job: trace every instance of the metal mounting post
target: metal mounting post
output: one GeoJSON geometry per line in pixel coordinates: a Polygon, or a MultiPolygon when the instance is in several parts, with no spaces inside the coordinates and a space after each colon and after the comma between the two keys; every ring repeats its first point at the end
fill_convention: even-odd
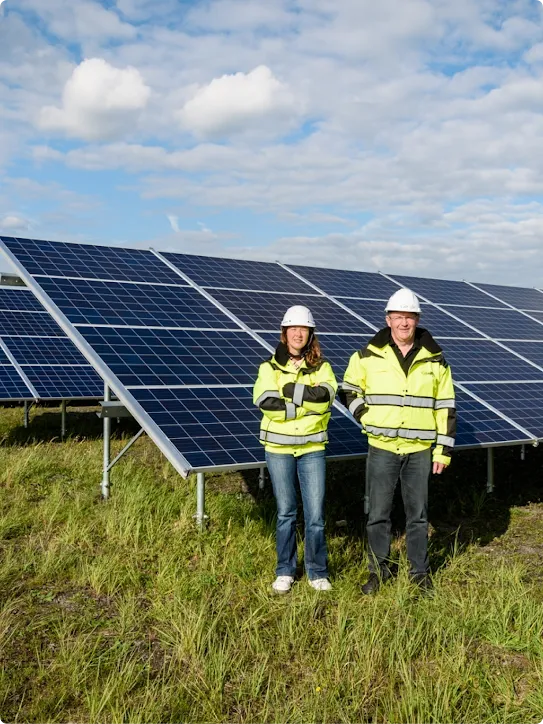
{"type": "Polygon", "coordinates": [[[525,459],[525,444],[521,445],[520,457],[521,461],[524,461],[525,459]]]}
{"type": "Polygon", "coordinates": [[[205,475],[203,472],[197,473],[197,511],[195,517],[198,528],[202,531],[205,525],[205,521],[208,517],[205,513],[205,475]]]}
{"type": "Polygon", "coordinates": [[[259,471],[259,488],[260,490],[264,490],[266,478],[266,467],[262,466],[259,471]]]}
{"type": "Polygon", "coordinates": [[[66,410],[67,404],[66,400],[62,400],[61,403],[61,438],[64,439],[66,435],[66,410]]]}
{"type": "Polygon", "coordinates": [[[24,403],[24,428],[28,428],[29,424],[30,414],[30,404],[32,404],[26,401],[24,403]]]}
{"type": "Polygon", "coordinates": [[[487,448],[487,492],[492,493],[494,489],[494,452],[493,448],[487,448]]]}
{"type": "MultiPolygon", "coordinates": [[[[109,466],[110,456],[110,445],[111,423],[111,418],[104,416],[103,419],[103,474],[101,487],[102,497],[105,501],[109,498],[110,488],[110,470],[109,466]]],[[[109,387],[106,383],[104,386],[104,401],[107,402],[111,400],[111,392],[109,387]]]]}

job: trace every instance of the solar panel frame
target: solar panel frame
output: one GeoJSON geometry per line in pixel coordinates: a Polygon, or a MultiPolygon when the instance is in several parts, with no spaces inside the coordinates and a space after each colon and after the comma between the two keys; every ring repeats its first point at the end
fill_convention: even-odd
{"type": "Polygon", "coordinates": [[[538,290],[534,288],[529,288],[471,282],[468,282],[471,286],[490,295],[494,298],[518,310],[525,311],[536,311],[543,312],[543,294],[538,290]]]}

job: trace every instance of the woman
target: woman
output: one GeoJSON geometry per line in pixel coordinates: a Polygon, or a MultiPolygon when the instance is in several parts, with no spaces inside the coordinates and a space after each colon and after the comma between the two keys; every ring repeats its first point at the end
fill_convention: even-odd
{"type": "Polygon", "coordinates": [[[260,366],[254,389],[253,401],[263,413],[259,440],[265,445],[265,454],[278,510],[276,533],[277,565],[275,582],[271,585],[277,593],[286,593],[292,588],[297,564],[296,533],[297,504],[295,483],[298,476],[302,498],[305,523],[305,569],[311,586],[317,590],[324,591],[332,589],[328,578],[327,555],[324,529],[325,463],[325,444],[327,440],[327,427],[337,387],[335,377],[330,364],[321,357],[320,345],[315,334],[315,323],[309,308],[297,305],[288,309],[282,321],[281,340],[274,355],[260,366]]]}

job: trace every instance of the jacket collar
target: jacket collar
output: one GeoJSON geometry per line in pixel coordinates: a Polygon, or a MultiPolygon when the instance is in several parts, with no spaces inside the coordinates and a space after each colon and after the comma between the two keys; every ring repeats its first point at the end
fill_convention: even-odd
{"type": "MultiPolygon", "coordinates": [[[[415,343],[420,347],[425,349],[432,354],[438,354],[442,352],[442,349],[432,336],[429,331],[421,327],[417,327],[415,333],[415,343]]],[[[379,331],[370,341],[369,344],[378,348],[381,349],[388,345],[390,345],[392,340],[390,328],[387,326],[379,331]]]]}
{"type": "Polygon", "coordinates": [[[290,358],[287,346],[283,342],[279,342],[275,352],[275,359],[280,366],[286,366],[290,358]]]}

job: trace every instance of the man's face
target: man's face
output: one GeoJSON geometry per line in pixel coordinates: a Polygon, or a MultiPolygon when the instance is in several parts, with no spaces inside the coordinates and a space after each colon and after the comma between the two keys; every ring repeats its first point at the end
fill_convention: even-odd
{"type": "Polygon", "coordinates": [[[419,315],[408,312],[397,312],[391,311],[386,317],[387,324],[390,328],[393,339],[397,344],[406,345],[411,344],[414,340],[415,332],[419,319],[419,315]]]}

